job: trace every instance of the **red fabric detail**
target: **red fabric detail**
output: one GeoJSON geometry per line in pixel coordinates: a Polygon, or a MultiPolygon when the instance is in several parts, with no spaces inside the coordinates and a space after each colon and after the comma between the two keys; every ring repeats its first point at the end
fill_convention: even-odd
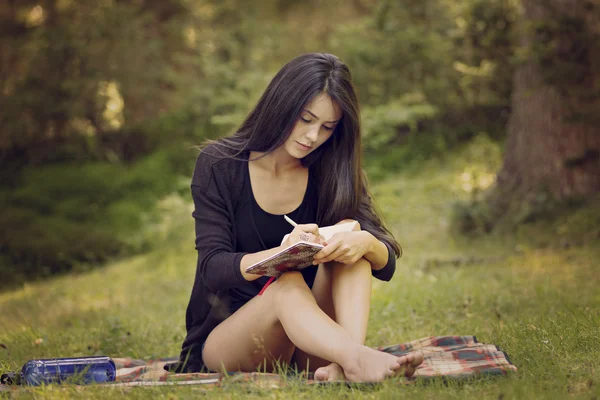
{"type": "Polygon", "coordinates": [[[261,296],[267,288],[275,279],[275,277],[271,277],[263,287],[259,293],[258,292],[258,296],[261,296]]]}

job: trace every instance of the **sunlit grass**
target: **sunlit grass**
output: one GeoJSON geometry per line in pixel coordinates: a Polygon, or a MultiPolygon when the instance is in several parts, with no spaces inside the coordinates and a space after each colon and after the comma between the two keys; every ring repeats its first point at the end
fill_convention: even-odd
{"type": "MultiPolygon", "coordinates": [[[[314,398],[319,397],[396,398],[400,395],[419,398],[592,398],[600,393],[600,247],[598,237],[565,247],[557,244],[578,228],[597,211],[581,209],[550,225],[543,223],[526,227],[523,232],[550,238],[544,246],[522,234],[495,236],[473,239],[452,235],[448,229],[454,201],[469,200],[470,193],[464,190],[461,175],[467,169],[483,176],[498,168],[499,158],[477,155],[481,149],[466,149],[445,161],[433,160],[422,165],[418,172],[399,172],[374,187],[374,193],[391,227],[403,246],[406,255],[399,261],[396,275],[390,283],[375,282],[368,338],[368,345],[386,345],[432,335],[476,335],[481,342],[497,344],[520,369],[514,376],[465,382],[435,382],[405,386],[390,382],[374,387],[349,388],[344,386],[308,387],[291,380],[287,389],[275,390],[233,383],[207,391],[201,387],[124,388],[64,387],[24,388],[17,392],[26,397],[59,398],[100,398],[124,394],[131,398],[178,397],[271,398],[314,398]],[[561,236],[551,237],[548,226],[563,226],[561,236]]],[[[0,370],[15,370],[28,360],[35,358],[94,355],[124,356],[151,358],[177,355],[185,333],[184,316],[195,268],[193,225],[187,203],[170,213],[161,249],[145,255],[113,263],[87,273],[64,277],[0,294],[0,341],[7,349],[0,348],[0,370]]],[[[493,144],[486,142],[477,146],[489,146],[494,151],[493,144]]]]}

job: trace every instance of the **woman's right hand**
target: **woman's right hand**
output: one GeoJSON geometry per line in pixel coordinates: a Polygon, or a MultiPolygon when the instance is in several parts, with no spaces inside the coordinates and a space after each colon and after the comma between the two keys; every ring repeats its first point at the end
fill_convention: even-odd
{"type": "Polygon", "coordinates": [[[301,241],[326,245],[326,243],[323,237],[319,235],[318,226],[315,224],[300,224],[295,227],[286,240],[283,244],[286,247],[290,246],[301,241]]]}

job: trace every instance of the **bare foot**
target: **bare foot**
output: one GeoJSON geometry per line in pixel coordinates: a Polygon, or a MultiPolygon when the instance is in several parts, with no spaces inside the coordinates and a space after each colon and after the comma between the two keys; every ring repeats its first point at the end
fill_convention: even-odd
{"type": "Polygon", "coordinates": [[[423,362],[424,358],[421,352],[413,352],[406,355],[398,358],[400,363],[404,369],[404,375],[407,377],[412,377],[415,372],[417,367],[423,362]]]}
{"type": "Polygon", "coordinates": [[[414,372],[415,368],[423,361],[423,356],[419,353],[411,353],[405,356],[399,357],[364,346],[359,346],[349,352],[342,365],[346,377],[349,381],[356,382],[378,382],[390,377],[401,373],[404,368],[405,376],[411,376],[414,372]]]}
{"type": "Polygon", "coordinates": [[[318,368],[314,374],[315,380],[320,381],[345,381],[346,379],[343,369],[336,363],[332,363],[327,366],[318,368]]]}

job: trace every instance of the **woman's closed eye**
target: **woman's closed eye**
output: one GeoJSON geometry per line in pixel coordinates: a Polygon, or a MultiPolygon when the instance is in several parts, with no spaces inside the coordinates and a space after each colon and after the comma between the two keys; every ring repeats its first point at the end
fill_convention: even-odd
{"type": "MultiPolygon", "coordinates": [[[[304,117],[299,118],[305,123],[312,123],[313,121],[304,117]]],[[[334,129],[334,127],[330,127],[325,125],[321,126],[325,129],[330,131],[334,129]]]]}

